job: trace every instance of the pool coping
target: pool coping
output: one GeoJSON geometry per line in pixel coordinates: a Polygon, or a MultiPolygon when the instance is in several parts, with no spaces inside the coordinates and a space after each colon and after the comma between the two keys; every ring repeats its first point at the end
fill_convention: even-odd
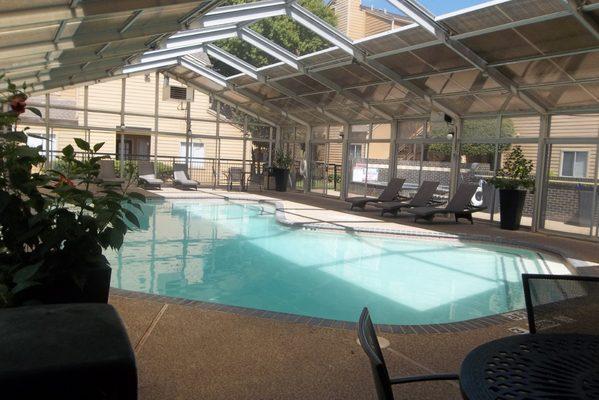
{"type": "MultiPolygon", "coordinates": [[[[110,295],[132,299],[148,300],[177,305],[199,308],[205,310],[223,312],[238,315],[258,318],[325,328],[334,328],[348,330],[357,330],[357,322],[353,322],[300,315],[239,306],[235,306],[190,299],[160,295],[110,287],[110,295]]],[[[436,324],[401,325],[393,324],[375,324],[377,331],[381,333],[408,334],[438,334],[463,332],[526,319],[520,315],[525,310],[515,310],[510,312],[460,321],[436,324]]]]}

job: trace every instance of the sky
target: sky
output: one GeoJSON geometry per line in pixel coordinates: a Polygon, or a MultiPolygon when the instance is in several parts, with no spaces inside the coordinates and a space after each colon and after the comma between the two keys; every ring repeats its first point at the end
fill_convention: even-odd
{"type": "MultiPolygon", "coordinates": [[[[486,2],[486,0],[420,0],[420,3],[435,15],[439,15],[454,11],[486,2]]],[[[398,12],[398,10],[391,5],[387,0],[362,0],[362,5],[373,6],[376,8],[383,9],[393,12],[398,12]]]]}

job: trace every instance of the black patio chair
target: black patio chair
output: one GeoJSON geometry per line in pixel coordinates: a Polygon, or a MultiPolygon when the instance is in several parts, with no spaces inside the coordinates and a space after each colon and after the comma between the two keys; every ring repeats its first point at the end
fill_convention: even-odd
{"type": "Polygon", "coordinates": [[[345,201],[351,203],[350,210],[352,210],[356,207],[364,210],[367,204],[370,203],[387,202],[396,200],[399,195],[399,193],[402,189],[405,179],[399,178],[392,178],[378,198],[368,197],[355,197],[347,198],[345,201]]]}
{"type": "Polygon", "coordinates": [[[376,334],[375,329],[372,323],[368,309],[364,308],[359,319],[358,330],[358,336],[361,346],[368,357],[370,361],[373,376],[378,399],[381,400],[394,400],[392,385],[427,381],[450,380],[459,380],[458,374],[443,374],[397,377],[390,377],[386,365],[376,334]]]}
{"type": "Polygon", "coordinates": [[[599,277],[567,275],[523,274],[522,278],[530,333],[536,333],[541,330],[545,333],[564,333],[599,334],[599,277]]]}
{"type": "Polygon", "coordinates": [[[407,208],[424,207],[429,205],[437,189],[439,182],[433,181],[424,181],[419,188],[415,195],[411,198],[407,200],[401,201],[381,202],[374,205],[381,208],[381,217],[386,213],[391,213],[394,217],[400,212],[402,208],[409,209],[407,208]]]}

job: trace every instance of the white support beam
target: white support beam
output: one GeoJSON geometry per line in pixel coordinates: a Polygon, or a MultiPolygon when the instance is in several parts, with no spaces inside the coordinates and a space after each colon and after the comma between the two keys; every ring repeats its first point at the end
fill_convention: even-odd
{"type": "Polygon", "coordinates": [[[265,82],[266,80],[257,70],[254,66],[235,56],[221,49],[217,46],[211,44],[205,45],[204,50],[208,55],[222,62],[247,75],[261,82],[265,82]]]}
{"type": "Polygon", "coordinates": [[[144,10],[137,10],[127,19],[123,25],[119,30],[119,33],[123,34],[124,33],[133,26],[133,25],[142,14],[144,10]]]}
{"type": "Polygon", "coordinates": [[[481,57],[465,45],[457,40],[452,39],[447,29],[439,23],[431,13],[416,0],[387,0],[393,5],[412,18],[449,48],[482,72],[488,75],[500,85],[517,96],[537,112],[542,114],[547,112],[546,108],[539,100],[535,99],[530,95],[519,89],[518,84],[495,68],[489,67],[487,62],[481,57]]]}
{"type": "Polygon", "coordinates": [[[192,57],[187,56],[180,59],[180,65],[191,71],[208,79],[217,84],[230,90],[234,90],[234,85],[227,82],[226,77],[198,62],[192,57]]]}
{"type": "Polygon", "coordinates": [[[352,40],[298,4],[296,3],[291,3],[288,8],[288,14],[292,19],[310,30],[316,34],[359,60],[365,55],[362,52],[358,51],[354,45],[352,40]]]}
{"type": "Polygon", "coordinates": [[[245,22],[249,22],[265,18],[284,15],[286,14],[286,1],[282,0],[269,0],[252,3],[244,3],[236,5],[226,6],[220,7],[204,15],[202,19],[203,25],[207,27],[229,24],[237,24],[245,22]]]}
{"type": "Polygon", "coordinates": [[[300,67],[296,56],[292,53],[276,45],[261,35],[246,27],[239,29],[238,34],[239,38],[256,47],[262,51],[283,62],[298,71],[300,67]]]}
{"type": "Polygon", "coordinates": [[[237,35],[237,25],[229,25],[227,26],[223,26],[211,28],[204,28],[179,32],[171,36],[166,42],[166,49],[182,48],[211,42],[223,39],[231,38],[237,35]]]}
{"type": "Polygon", "coordinates": [[[122,71],[126,74],[138,72],[148,70],[153,70],[166,67],[168,66],[172,66],[178,63],[178,61],[176,57],[172,58],[158,61],[144,62],[130,65],[123,67],[122,71]]]}
{"type": "Polygon", "coordinates": [[[584,10],[583,5],[576,0],[563,0],[563,1],[571,15],[597,40],[599,40],[599,23],[591,16],[584,10]]]}
{"type": "Polygon", "coordinates": [[[222,80],[222,86],[223,86],[230,90],[238,93],[246,97],[252,101],[254,101],[266,107],[270,108],[279,112],[286,117],[307,126],[308,123],[296,117],[284,110],[273,105],[269,105],[265,100],[246,90],[242,90],[227,82],[224,76],[208,68],[201,64],[196,60],[190,57],[185,57],[180,60],[182,66],[215,82],[219,83],[218,81],[222,80]]]}

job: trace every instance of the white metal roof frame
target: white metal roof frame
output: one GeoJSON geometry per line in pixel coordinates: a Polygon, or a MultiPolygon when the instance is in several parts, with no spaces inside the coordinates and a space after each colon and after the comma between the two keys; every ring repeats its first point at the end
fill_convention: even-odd
{"type": "Polygon", "coordinates": [[[415,0],[388,0],[415,20],[414,24],[353,41],[293,1],[272,0],[215,8],[220,0],[175,0],[166,5],[158,0],[124,0],[109,8],[103,1],[33,0],[25,5],[16,5],[0,18],[0,47],[0,68],[16,81],[35,82],[34,90],[46,91],[123,76],[145,70],[160,69],[220,98],[271,120],[277,115],[284,120],[307,125],[418,117],[436,110],[455,116],[486,115],[496,113],[546,113],[599,110],[599,0],[586,0],[584,4],[573,0],[495,0],[459,11],[436,17],[415,0]],[[249,25],[257,19],[286,15],[331,43],[332,47],[299,57],[253,31],[249,25]],[[273,65],[257,68],[210,43],[227,37],[238,37],[279,60],[273,65]],[[241,72],[225,78],[197,59],[186,56],[202,51],[241,72]],[[26,32],[19,37],[14,32],[26,32]]]}

